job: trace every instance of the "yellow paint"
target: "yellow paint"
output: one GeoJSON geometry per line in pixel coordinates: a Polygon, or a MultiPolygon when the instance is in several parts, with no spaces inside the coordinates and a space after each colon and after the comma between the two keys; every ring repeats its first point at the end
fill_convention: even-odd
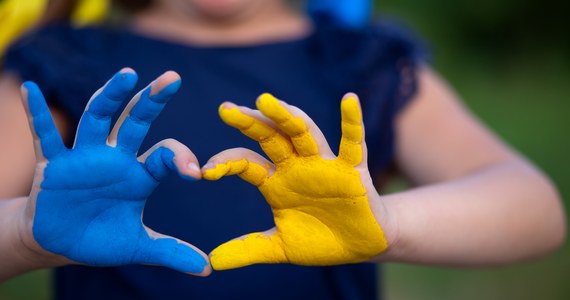
{"type": "Polygon", "coordinates": [[[257,107],[265,115],[275,122],[283,132],[284,132],[290,137],[293,144],[298,153],[302,156],[318,155],[318,148],[316,143],[310,134],[304,121],[299,117],[295,117],[290,113],[280,104],[278,100],[268,93],[266,93],[261,95],[256,103],[257,107]]]}
{"type": "Polygon", "coordinates": [[[75,26],[86,26],[94,24],[101,22],[105,19],[107,15],[111,5],[110,0],[79,0],[71,16],[71,20],[75,26]]]}
{"type": "Polygon", "coordinates": [[[31,27],[40,19],[47,5],[47,0],[4,0],[0,2],[0,56],[14,39],[15,40],[18,36],[31,27]]]}
{"type": "Polygon", "coordinates": [[[258,164],[243,159],[238,161],[230,161],[224,164],[217,164],[214,169],[209,169],[204,172],[203,177],[208,180],[217,180],[224,176],[233,175],[237,174],[243,179],[248,182],[254,185],[259,186],[264,182],[267,177],[268,171],[266,170],[272,166],[266,166],[266,168],[258,164]]]}
{"type": "MultiPolygon", "coordinates": [[[[4,52],[7,47],[23,33],[37,25],[44,15],[48,5],[48,0],[0,0],[0,55],[4,52]]],[[[105,18],[110,7],[109,0],[79,0],[71,16],[72,23],[76,26],[84,26],[100,22],[105,18]]]]}
{"type": "Polygon", "coordinates": [[[341,143],[339,151],[339,158],[352,165],[358,165],[362,160],[362,148],[361,144],[364,137],[364,130],[362,124],[362,117],[359,105],[358,100],[352,97],[348,97],[341,102],[341,110],[342,120],[341,125],[342,129],[342,133],[341,143]]]}
{"type": "Polygon", "coordinates": [[[363,133],[362,118],[358,101],[354,98],[347,98],[341,103],[343,136],[339,158],[325,161],[318,153],[317,145],[302,119],[294,117],[271,95],[264,93],[257,102],[258,109],[273,121],[286,136],[281,135],[273,128],[254,118],[241,113],[237,108],[228,109],[220,107],[220,115],[226,123],[241,130],[245,134],[259,141],[268,156],[278,158],[275,172],[268,178],[266,168],[245,159],[218,164],[213,169],[205,170],[204,179],[215,180],[227,175],[237,174],[249,182],[257,185],[272,209],[277,230],[267,235],[260,233],[251,233],[244,238],[230,241],[216,248],[211,254],[211,262],[214,269],[223,270],[236,268],[258,263],[290,263],[302,265],[332,265],[363,262],[387,249],[387,241],[370,208],[367,192],[361,181],[360,173],[354,167],[362,162],[362,147],[363,133]],[[275,141],[267,144],[267,140],[275,141]]]}
{"type": "Polygon", "coordinates": [[[278,134],[276,130],[262,122],[250,116],[241,113],[238,108],[225,109],[222,104],[219,108],[219,113],[222,120],[227,124],[240,130],[244,134],[249,137],[260,142],[261,147],[264,151],[274,163],[278,163],[284,160],[293,153],[293,148],[290,142],[286,138],[279,134],[278,134]]]}

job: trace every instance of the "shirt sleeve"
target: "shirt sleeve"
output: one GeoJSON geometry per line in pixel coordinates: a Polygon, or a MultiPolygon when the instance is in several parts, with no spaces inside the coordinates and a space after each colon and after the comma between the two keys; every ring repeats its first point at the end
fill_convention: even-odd
{"type": "Polygon", "coordinates": [[[395,131],[395,123],[399,113],[415,98],[418,90],[417,72],[420,66],[428,61],[429,57],[423,41],[403,26],[393,21],[382,21],[371,26],[367,35],[367,46],[362,57],[363,61],[358,78],[357,89],[363,101],[363,113],[367,134],[367,147],[376,155],[369,155],[369,170],[374,174],[386,168],[393,160],[396,146],[395,131]]]}
{"type": "Polygon", "coordinates": [[[363,28],[351,29],[336,23],[334,19],[326,15],[317,15],[314,20],[319,29],[312,40],[312,50],[315,59],[324,71],[320,74],[332,89],[337,88],[340,95],[350,91],[354,92],[359,96],[362,106],[368,152],[368,166],[372,174],[376,174],[383,170],[393,161],[395,146],[395,122],[398,115],[417,94],[417,71],[422,63],[429,58],[421,40],[399,23],[385,19],[363,28]]]}

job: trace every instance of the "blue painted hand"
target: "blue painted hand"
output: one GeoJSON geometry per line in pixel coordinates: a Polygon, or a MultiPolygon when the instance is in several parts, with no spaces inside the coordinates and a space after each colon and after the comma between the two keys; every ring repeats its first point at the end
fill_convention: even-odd
{"type": "Polygon", "coordinates": [[[201,178],[196,158],[188,148],[174,140],[164,140],[137,158],[137,152],[151,124],[180,85],[180,77],[175,72],[167,72],[136,95],[127,106],[110,134],[111,118],[137,83],[137,75],[130,69],[123,69],[92,97],[80,121],[74,147],[70,150],[63,145],[40,89],[33,82],[26,82],[22,87],[22,94],[34,135],[37,164],[33,187],[27,209],[33,220],[32,230],[34,239],[43,249],[79,263],[96,266],[116,266],[130,264],[148,264],[165,266],[182,272],[205,276],[212,271],[205,254],[193,246],[177,239],[159,234],[146,227],[142,222],[142,214],[146,199],[163,179],[172,171],[187,179],[201,178]]]}

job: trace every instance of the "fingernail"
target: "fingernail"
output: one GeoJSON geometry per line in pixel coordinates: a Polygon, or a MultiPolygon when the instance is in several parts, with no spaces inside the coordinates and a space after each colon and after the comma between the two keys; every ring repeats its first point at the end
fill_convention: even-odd
{"type": "Polygon", "coordinates": [[[226,102],[228,101],[224,102],[219,106],[218,111],[221,112],[223,110],[228,110],[236,107],[236,105],[230,102],[226,102]]]}
{"type": "Polygon", "coordinates": [[[205,164],[202,168],[203,169],[210,169],[216,166],[215,165],[215,164],[211,162],[209,162],[205,164]]]}
{"type": "Polygon", "coordinates": [[[199,173],[201,172],[199,166],[195,163],[192,162],[187,165],[188,169],[195,172],[195,173],[199,173]]]}
{"type": "Polygon", "coordinates": [[[167,99],[172,95],[176,93],[180,87],[181,85],[181,80],[177,80],[160,89],[158,88],[157,87],[157,80],[155,80],[155,81],[151,83],[151,87],[149,95],[150,98],[156,101],[161,102],[167,99]]]}
{"type": "Polygon", "coordinates": [[[126,67],[124,68],[123,68],[118,72],[121,74],[134,74],[135,72],[132,68],[126,67]]]}

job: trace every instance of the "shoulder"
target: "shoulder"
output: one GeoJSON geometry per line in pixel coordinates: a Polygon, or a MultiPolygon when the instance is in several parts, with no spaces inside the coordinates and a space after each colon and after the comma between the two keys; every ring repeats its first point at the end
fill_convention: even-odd
{"type": "Polygon", "coordinates": [[[376,67],[393,64],[402,59],[418,62],[427,58],[425,47],[421,39],[412,31],[396,20],[385,19],[371,22],[365,26],[358,28],[348,28],[336,22],[331,18],[325,15],[314,16],[315,32],[312,38],[312,45],[315,51],[318,51],[322,59],[337,62],[350,63],[358,67],[365,68],[371,64],[376,67]]]}
{"type": "Polygon", "coordinates": [[[423,42],[418,36],[396,21],[384,20],[372,22],[366,26],[355,29],[346,28],[336,23],[330,18],[322,15],[315,17],[315,33],[310,44],[316,61],[325,69],[333,82],[350,81],[349,88],[365,99],[382,94],[384,99],[400,101],[396,98],[410,98],[415,92],[415,74],[418,69],[428,58],[427,52],[423,42]]]}

